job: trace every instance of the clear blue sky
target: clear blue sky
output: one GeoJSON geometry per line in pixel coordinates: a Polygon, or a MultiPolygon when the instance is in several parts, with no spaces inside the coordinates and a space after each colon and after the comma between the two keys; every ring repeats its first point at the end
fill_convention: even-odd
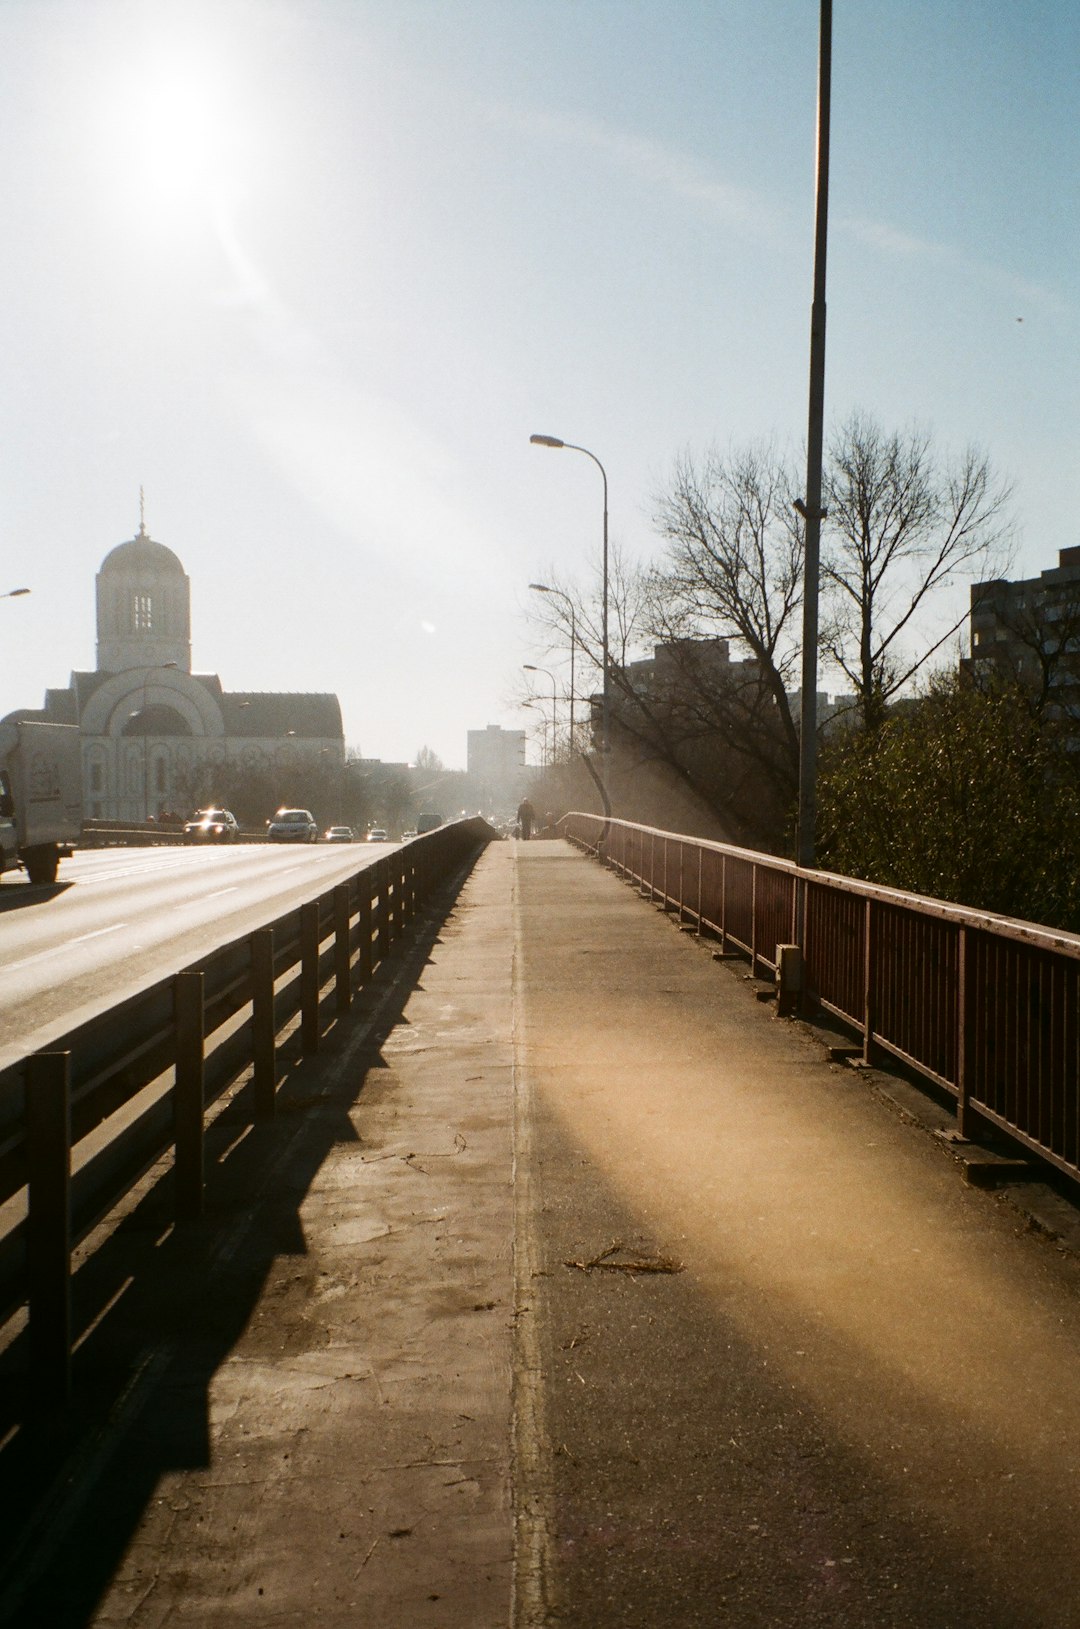
{"type": "MultiPolygon", "coordinates": [[[[137,531],[142,484],[149,532],[178,552],[192,580],[194,665],[235,689],[336,690],[350,743],[372,757],[411,758],[423,743],[461,765],[469,727],[534,727],[538,715],[517,710],[523,661],[548,663],[524,617],[528,581],[554,570],[570,578],[600,542],[600,478],[586,459],[529,447],[532,430],[590,446],[609,469],[612,536],[636,557],[652,553],[651,498],[679,451],[769,433],[797,447],[804,436],[812,244],[817,4],[811,0],[216,0],[209,5],[8,0],[0,7],[0,271],[3,588],[31,585],[32,597],[4,602],[2,713],[94,663],[93,578],[106,551],[137,531]]],[[[832,421],[859,405],[893,428],[919,420],[948,448],[978,441],[1015,485],[1019,571],[1034,573],[1079,539],[1077,523],[1080,10],[1073,1],[837,0],[835,22],[827,410],[832,421]]]]}

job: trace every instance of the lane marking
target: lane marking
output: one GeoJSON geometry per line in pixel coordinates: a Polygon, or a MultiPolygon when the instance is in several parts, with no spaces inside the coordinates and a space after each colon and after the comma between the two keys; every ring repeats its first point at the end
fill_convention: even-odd
{"type": "Polygon", "coordinates": [[[53,957],[73,947],[124,929],[128,924],[120,922],[53,946],[48,949],[16,962],[8,963],[0,965],[0,971],[6,974],[49,960],[53,957]]]}

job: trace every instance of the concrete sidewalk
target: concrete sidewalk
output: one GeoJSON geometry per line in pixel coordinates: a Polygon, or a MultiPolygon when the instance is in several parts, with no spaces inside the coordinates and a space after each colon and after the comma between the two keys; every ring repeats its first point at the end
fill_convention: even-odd
{"type": "Polygon", "coordinates": [[[489,847],[419,966],[419,984],[401,1007],[388,992],[340,1025],[320,1060],[297,1079],[276,1125],[235,1137],[222,1154],[206,1228],[193,1241],[168,1234],[152,1196],[131,1225],[130,1250],[161,1254],[153,1285],[125,1296],[78,1358],[77,1383],[86,1392],[121,1344],[109,1321],[141,1332],[131,1385],[67,1468],[8,1570],[7,1623],[46,1625],[481,1629],[562,1623],[609,1629],[769,1625],[1062,1626],[1080,1622],[1075,1534],[1080,1444],[1078,1268],[991,1195],[968,1189],[935,1142],[829,1058],[803,1026],[773,1018],[745,981],[603,869],[558,841],[489,847]]]}

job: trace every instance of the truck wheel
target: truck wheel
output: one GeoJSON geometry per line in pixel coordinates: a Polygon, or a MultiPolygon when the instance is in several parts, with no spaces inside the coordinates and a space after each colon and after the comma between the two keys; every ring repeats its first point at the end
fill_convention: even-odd
{"type": "Polygon", "coordinates": [[[23,857],[30,883],[40,885],[50,885],[56,882],[59,862],[59,852],[54,844],[26,851],[23,857]]]}

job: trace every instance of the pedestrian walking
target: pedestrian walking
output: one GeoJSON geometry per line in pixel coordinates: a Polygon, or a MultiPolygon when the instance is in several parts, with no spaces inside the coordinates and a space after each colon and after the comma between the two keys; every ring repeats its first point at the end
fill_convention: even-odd
{"type": "Polygon", "coordinates": [[[522,799],[517,812],[518,829],[520,837],[524,840],[530,840],[535,813],[531,803],[527,797],[522,799]]]}

